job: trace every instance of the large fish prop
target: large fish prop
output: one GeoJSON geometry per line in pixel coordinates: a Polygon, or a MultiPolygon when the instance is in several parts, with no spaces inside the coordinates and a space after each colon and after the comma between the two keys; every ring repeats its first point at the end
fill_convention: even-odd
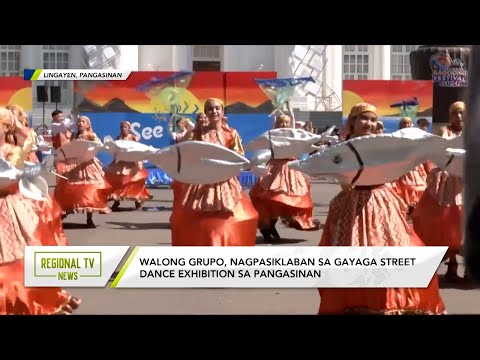
{"type": "Polygon", "coordinates": [[[0,189],[5,190],[18,183],[20,193],[24,196],[33,200],[42,201],[46,200],[48,193],[48,184],[40,175],[41,172],[44,165],[35,163],[25,162],[23,171],[19,169],[4,159],[0,159],[0,189]]]}
{"type": "Polygon", "coordinates": [[[447,148],[444,153],[441,152],[430,155],[430,160],[438,167],[446,171],[450,174],[459,177],[464,178],[464,164],[466,155],[466,151],[464,148],[464,141],[463,137],[458,137],[448,141],[451,148],[447,148]]]}
{"type": "Polygon", "coordinates": [[[104,138],[104,144],[103,149],[110,153],[117,161],[133,162],[144,161],[148,158],[148,156],[157,152],[158,150],[157,148],[140,143],[135,141],[125,140],[114,140],[112,137],[108,136],[104,138]]]}
{"type": "Polygon", "coordinates": [[[53,146],[51,142],[46,141],[42,135],[38,135],[37,138],[37,143],[36,145],[37,149],[41,151],[42,152],[48,152],[52,150],[53,150],[53,146]]]}
{"type": "Polygon", "coordinates": [[[219,145],[201,141],[185,141],[156,151],[148,156],[147,160],[159,168],[163,170],[171,177],[178,181],[189,184],[212,184],[226,181],[233,177],[239,176],[242,171],[251,170],[256,176],[266,176],[268,172],[265,167],[259,166],[253,166],[248,159],[234,151],[219,145]]]}
{"type": "Polygon", "coordinates": [[[79,164],[87,162],[95,158],[99,151],[102,150],[103,146],[101,143],[92,141],[84,141],[76,140],[65,144],[61,147],[55,151],[55,161],[60,163],[79,164]]]}
{"type": "Polygon", "coordinates": [[[289,161],[289,168],[299,171],[311,176],[320,176],[335,179],[344,184],[363,186],[382,184],[396,180],[439,153],[445,154],[447,148],[451,148],[454,142],[436,135],[432,135],[417,128],[406,128],[392,133],[371,135],[355,138],[336,144],[310,156],[306,160],[289,161]]]}
{"type": "Polygon", "coordinates": [[[331,135],[335,127],[334,125],[321,134],[314,134],[303,129],[285,128],[272,129],[264,133],[245,145],[245,151],[256,151],[251,159],[252,164],[266,164],[271,159],[286,159],[297,158],[304,154],[324,149],[325,146],[316,144],[328,142],[338,142],[338,137],[331,135]]]}

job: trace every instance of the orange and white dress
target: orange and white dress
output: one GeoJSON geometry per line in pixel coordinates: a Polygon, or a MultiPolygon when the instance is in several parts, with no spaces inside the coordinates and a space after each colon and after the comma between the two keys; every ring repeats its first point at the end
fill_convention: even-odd
{"type": "MultiPolygon", "coordinates": [[[[453,175],[439,168],[434,168],[427,177],[427,187],[423,195],[417,204],[412,215],[413,228],[426,245],[433,246],[449,246],[449,252],[458,253],[462,250],[464,212],[463,203],[463,179],[453,175]]],[[[452,138],[456,136],[448,128],[446,132],[443,136],[447,138],[452,138]]]]}
{"type": "MultiPolygon", "coordinates": [[[[106,181],[101,162],[96,158],[90,159],[90,161],[78,164],[61,164],[61,166],[57,166],[57,171],[63,170],[60,174],[68,179],[59,178],[54,191],[54,197],[64,211],[69,212],[91,212],[96,211],[104,213],[109,213],[108,200],[112,189],[110,184],[106,181]]],[[[101,141],[94,133],[94,141],[101,141]]],[[[72,141],[85,141],[81,139],[76,139],[72,141]]]]}
{"type": "MultiPolygon", "coordinates": [[[[54,135],[52,135],[51,140],[53,148],[56,150],[58,149],[65,144],[73,140],[73,134],[70,130],[65,133],[58,133],[54,135]]],[[[55,167],[56,171],[58,174],[62,174],[65,170],[66,163],[59,163],[55,162],[55,167]]],[[[57,185],[60,179],[59,177],[56,178],[57,183],[57,185]]]]}
{"type": "MultiPolygon", "coordinates": [[[[24,246],[55,245],[56,241],[48,225],[44,224],[44,220],[38,213],[35,202],[24,197],[19,191],[18,184],[0,190],[0,315],[41,315],[54,314],[60,311],[63,306],[69,305],[73,308],[77,307],[69,294],[59,288],[48,287],[32,288],[24,286],[24,246]]],[[[6,143],[0,147],[0,157],[5,159],[18,168],[23,168],[24,161],[29,152],[29,145],[32,141],[31,137],[26,140],[23,149],[6,143]]]]}
{"type": "Polygon", "coordinates": [[[252,203],[259,214],[259,227],[270,226],[271,220],[279,218],[283,218],[287,219],[290,226],[298,230],[318,230],[319,224],[313,220],[313,211],[314,205],[310,193],[310,182],[301,172],[289,169],[287,163],[293,159],[276,159],[269,161],[268,168],[270,174],[257,180],[256,184],[252,188],[249,193],[252,203]]]}
{"type": "MultiPolygon", "coordinates": [[[[146,188],[146,181],[148,178],[149,174],[142,162],[132,162],[118,161],[114,159],[107,168],[105,172],[105,178],[112,187],[112,192],[110,196],[110,200],[120,201],[124,200],[139,201],[150,200],[152,197],[146,188]]],[[[137,141],[137,139],[134,135],[130,135],[126,138],[117,137],[117,140],[126,140],[137,141]]]]}
{"type": "MultiPolygon", "coordinates": [[[[62,209],[56,200],[49,194],[46,197],[45,201],[34,201],[35,206],[35,210],[38,216],[40,216],[42,220],[39,226],[45,226],[46,231],[50,231],[53,236],[51,239],[52,241],[48,243],[44,243],[45,246],[64,246],[68,245],[68,241],[63,229],[62,218],[62,209]]],[[[30,142],[37,143],[37,135],[34,130],[25,127],[22,132],[26,133],[25,137],[30,140],[26,142],[20,137],[18,137],[18,146],[19,146],[25,149],[31,147],[30,142]]],[[[31,162],[38,163],[39,161],[34,151],[29,151],[25,160],[31,162]]]]}
{"type": "MultiPolygon", "coordinates": [[[[258,214],[249,199],[243,191],[238,179],[235,177],[221,183],[200,185],[192,185],[176,183],[183,188],[175,193],[176,199],[170,219],[173,246],[255,246],[256,240],[258,214]]],[[[216,130],[211,130],[196,139],[206,141],[224,146],[243,155],[243,149],[239,135],[235,129],[224,127],[220,137],[216,130]]]]}
{"type": "MultiPolygon", "coordinates": [[[[331,202],[319,246],[425,246],[408,224],[406,218],[407,206],[391,187],[384,185],[356,187],[350,190],[342,190],[331,202]]],[[[372,289],[362,288],[335,288],[319,289],[321,299],[319,314],[363,313],[368,314],[445,314],[445,306],[440,296],[437,276],[435,275],[427,288],[376,288],[372,289]]]]}
{"type": "Polygon", "coordinates": [[[428,173],[428,171],[424,164],[421,164],[408,173],[399,178],[397,181],[392,184],[394,189],[397,193],[408,205],[417,203],[421,197],[427,185],[426,180],[428,173]]]}

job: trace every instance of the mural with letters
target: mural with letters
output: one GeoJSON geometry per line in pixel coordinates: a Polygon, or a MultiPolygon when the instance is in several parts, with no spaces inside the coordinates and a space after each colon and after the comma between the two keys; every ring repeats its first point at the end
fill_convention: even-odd
{"type": "MultiPolygon", "coordinates": [[[[225,111],[229,124],[237,130],[245,143],[267,130],[271,128],[272,121],[269,115],[273,109],[271,102],[256,83],[255,79],[277,78],[276,72],[201,72],[189,73],[176,77],[180,73],[166,72],[133,72],[126,81],[75,81],[75,106],[81,115],[87,115],[91,120],[93,129],[101,139],[108,135],[115,137],[119,135],[119,129],[121,121],[129,121],[132,125],[132,129],[142,143],[160,148],[172,145],[171,132],[174,124],[170,123],[172,111],[194,121],[198,112],[202,112],[205,100],[210,97],[220,98],[226,105],[225,111]]],[[[102,154],[100,159],[105,166],[112,160],[106,155],[102,154]]]]}

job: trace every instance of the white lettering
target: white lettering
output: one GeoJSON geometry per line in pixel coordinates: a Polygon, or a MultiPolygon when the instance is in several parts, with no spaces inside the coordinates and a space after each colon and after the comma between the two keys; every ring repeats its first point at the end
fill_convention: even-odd
{"type": "Polygon", "coordinates": [[[158,139],[162,137],[163,135],[163,128],[162,126],[148,127],[141,128],[141,124],[138,122],[133,122],[131,125],[131,129],[135,136],[136,135],[139,139],[149,140],[153,137],[158,139]]]}

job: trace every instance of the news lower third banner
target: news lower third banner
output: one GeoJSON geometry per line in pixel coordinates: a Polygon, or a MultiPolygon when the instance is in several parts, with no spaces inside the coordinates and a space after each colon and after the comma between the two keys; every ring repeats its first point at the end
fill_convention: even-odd
{"type": "Polygon", "coordinates": [[[448,247],[304,247],[199,247],[137,246],[126,256],[129,246],[68,246],[64,247],[28,246],[25,250],[25,285],[35,287],[104,287],[111,281],[111,288],[394,288],[424,288],[428,286],[446,252],[448,247]]]}
{"type": "Polygon", "coordinates": [[[128,78],[132,71],[115,70],[107,69],[55,69],[24,69],[24,80],[31,81],[56,80],[56,81],[69,80],[93,80],[97,81],[102,80],[125,80],[128,78]]]}

